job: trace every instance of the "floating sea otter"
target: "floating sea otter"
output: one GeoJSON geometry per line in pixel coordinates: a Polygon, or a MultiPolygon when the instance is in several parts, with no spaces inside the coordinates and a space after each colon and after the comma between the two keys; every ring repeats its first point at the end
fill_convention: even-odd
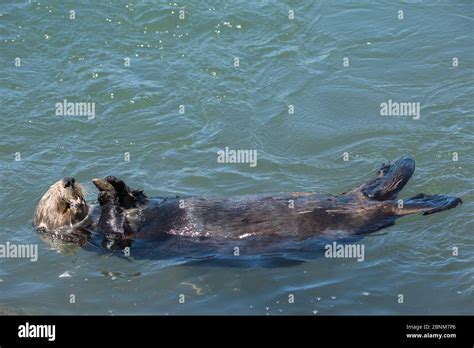
{"type": "Polygon", "coordinates": [[[376,178],[340,195],[308,193],[290,193],[270,195],[252,195],[218,199],[193,197],[187,198],[148,198],[142,191],[130,189],[123,181],[112,176],[92,180],[99,190],[98,205],[87,205],[82,187],[72,177],[66,177],[52,185],[41,199],[36,209],[34,223],[38,231],[52,237],[81,244],[93,230],[103,237],[102,246],[108,249],[122,249],[131,245],[133,241],[178,239],[188,241],[220,243],[248,240],[257,243],[263,240],[267,243],[280,240],[300,241],[314,236],[329,239],[367,234],[394,224],[395,220],[402,216],[419,213],[426,215],[450,209],[462,203],[462,199],[441,195],[431,195],[419,194],[406,200],[397,200],[397,195],[413,174],[415,167],[414,159],[403,157],[391,165],[383,165],[376,178]]]}

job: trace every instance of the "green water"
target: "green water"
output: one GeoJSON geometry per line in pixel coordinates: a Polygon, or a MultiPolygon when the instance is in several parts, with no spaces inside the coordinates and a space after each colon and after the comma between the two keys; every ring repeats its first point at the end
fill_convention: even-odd
{"type": "Polygon", "coordinates": [[[50,314],[466,314],[474,313],[473,134],[474,9],[472,1],[192,1],[183,2],[143,1],[3,1],[0,5],[0,116],[1,221],[0,242],[38,244],[38,262],[21,259],[0,259],[0,306],[17,313],[50,314]],[[124,178],[131,186],[144,188],[148,195],[193,195],[216,196],[295,191],[342,192],[372,177],[381,164],[409,153],[417,160],[417,170],[401,196],[406,198],[420,192],[448,194],[463,197],[464,203],[460,208],[429,216],[414,216],[399,220],[396,225],[363,239],[366,260],[317,258],[293,267],[198,267],[171,260],[127,260],[80,250],[74,255],[63,255],[42,242],[30,227],[35,204],[49,185],[67,174],[86,184],[89,201],[96,198],[91,178],[113,174],[124,178]],[[258,165],[217,163],[217,150],[225,148],[258,150],[258,165]],[[420,118],[380,116],[380,104],[389,101],[421,103],[420,118]],[[55,115],[55,104],[63,101],[95,103],[95,117],[55,115]],[[289,293],[295,295],[295,303],[288,303],[289,293]],[[179,294],[185,294],[185,304],[179,303],[179,294]],[[346,151],[350,160],[342,160],[346,151]]]}

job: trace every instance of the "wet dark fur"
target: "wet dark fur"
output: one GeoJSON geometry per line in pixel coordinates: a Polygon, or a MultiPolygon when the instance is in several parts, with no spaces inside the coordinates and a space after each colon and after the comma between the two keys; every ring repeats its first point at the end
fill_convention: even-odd
{"type": "Polygon", "coordinates": [[[131,240],[157,240],[178,237],[200,241],[210,241],[215,242],[264,239],[277,241],[282,239],[301,240],[315,236],[332,239],[369,233],[394,224],[396,219],[402,216],[416,213],[429,214],[453,208],[462,202],[459,198],[438,195],[432,196],[421,194],[404,201],[402,207],[396,199],[397,195],[413,174],[415,167],[413,159],[405,157],[390,165],[384,165],[379,171],[377,178],[366,183],[349,192],[339,195],[304,193],[292,193],[273,195],[254,195],[223,199],[201,198],[159,198],[149,199],[140,191],[132,190],[121,180],[111,176],[94,182],[101,192],[100,204],[102,213],[98,225],[98,230],[103,233],[107,242],[103,244],[108,248],[117,249],[130,245],[131,240]]]}

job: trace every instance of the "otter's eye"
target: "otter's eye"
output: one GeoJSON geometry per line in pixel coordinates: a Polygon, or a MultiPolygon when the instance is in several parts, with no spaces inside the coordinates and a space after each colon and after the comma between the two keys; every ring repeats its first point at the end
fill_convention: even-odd
{"type": "Polygon", "coordinates": [[[64,212],[63,210],[64,214],[69,208],[70,210],[70,204],[67,202],[63,201],[64,203],[64,212]]]}

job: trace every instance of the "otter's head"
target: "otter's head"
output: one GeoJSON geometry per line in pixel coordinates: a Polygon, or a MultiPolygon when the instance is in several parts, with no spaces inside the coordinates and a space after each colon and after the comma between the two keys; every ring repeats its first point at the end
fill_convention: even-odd
{"type": "Polygon", "coordinates": [[[80,184],[75,182],[75,179],[71,177],[65,177],[52,185],[43,196],[40,200],[36,208],[33,223],[37,229],[43,228],[49,231],[67,227],[71,227],[75,224],[85,219],[88,214],[89,208],[84,198],[85,191],[80,184]]]}

